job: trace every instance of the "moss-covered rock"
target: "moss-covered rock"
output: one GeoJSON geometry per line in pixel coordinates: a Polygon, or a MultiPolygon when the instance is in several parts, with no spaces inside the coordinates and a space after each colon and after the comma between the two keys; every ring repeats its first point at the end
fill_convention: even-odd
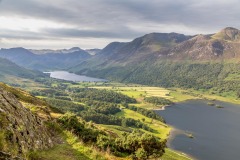
{"type": "Polygon", "coordinates": [[[55,143],[54,134],[49,131],[44,122],[44,119],[40,118],[37,114],[33,114],[29,109],[22,106],[22,105],[13,94],[10,93],[1,88],[0,89],[0,129],[1,133],[0,144],[2,144],[0,149],[1,153],[8,153],[6,154],[1,154],[4,156],[10,155],[10,157],[14,157],[18,156],[23,157],[27,152],[37,150],[47,149],[53,147],[55,143]]]}

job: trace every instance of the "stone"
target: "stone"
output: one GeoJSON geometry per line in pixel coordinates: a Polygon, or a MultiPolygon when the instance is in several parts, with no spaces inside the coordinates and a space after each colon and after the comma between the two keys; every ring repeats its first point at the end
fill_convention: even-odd
{"type": "MultiPolygon", "coordinates": [[[[4,131],[7,135],[7,139],[12,146],[17,146],[17,152],[20,157],[26,153],[30,151],[34,151],[39,150],[48,149],[54,146],[55,142],[53,133],[46,127],[44,119],[40,118],[37,114],[33,114],[30,110],[24,107],[17,99],[14,95],[8,92],[1,88],[0,89],[0,131],[4,131]]],[[[7,156],[11,157],[11,149],[7,151],[10,152],[5,154],[2,150],[0,154],[0,160],[2,156],[7,156]]]]}

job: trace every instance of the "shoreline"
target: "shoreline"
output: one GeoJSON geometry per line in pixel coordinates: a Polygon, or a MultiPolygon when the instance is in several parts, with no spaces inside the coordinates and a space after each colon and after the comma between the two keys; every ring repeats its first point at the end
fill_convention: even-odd
{"type": "MultiPolygon", "coordinates": [[[[175,149],[172,146],[171,148],[171,143],[174,139],[176,135],[180,134],[184,134],[184,131],[181,130],[176,128],[175,127],[170,125],[166,123],[166,125],[170,127],[170,131],[166,140],[167,140],[166,144],[168,149],[169,149],[173,152],[179,155],[180,156],[184,157],[190,160],[197,160],[197,159],[193,157],[193,156],[183,152],[175,149]]],[[[156,109],[152,109],[155,111],[163,111],[167,108],[165,107],[170,107],[170,105],[166,105],[168,106],[161,106],[163,107],[156,109]]]]}
{"type": "MultiPolygon", "coordinates": [[[[171,125],[170,125],[167,123],[166,123],[170,128],[169,134],[167,138],[167,146],[168,148],[178,152],[181,153],[183,153],[190,159],[196,160],[199,158],[205,157],[203,156],[204,152],[201,152],[197,144],[198,150],[195,150],[195,152],[197,152],[202,153],[201,155],[197,154],[187,149],[189,146],[187,143],[185,148],[180,145],[177,144],[181,144],[181,141],[178,140],[187,139],[181,136],[184,135],[188,136],[187,135],[187,133],[191,133],[192,132],[188,132],[183,126],[183,128],[175,123],[170,123],[173,124],[171,125]],[[175,128],[173,125],[177,125],[175,128]],[[182,128],[182,129],[178,129],[178,127],[182,128]],[[182,139],[178,139],[179,136],[182,139]],[[177,149],[175,149],[175,146],[177,146],[177,149]],[[188,154],[184,153],[185,152],[189,153],[188,154]],[[175,142],[174,139],[177,139],[175,142]],[[182,151],[178,151],[181,150],[183,150],[183,152],[182,151]],[[192,155],[190,154],[194,154],[196,155],[192,155]],[[195,157],[198,156],[198,158],[195,157]]],[[[203,99],[193,99],[195,100],[191,103],[191,106],[195,106],[193,105],[195,104],[200,107],[202,105],[207,108],[206,109],[210,108],[210,111],[212,111],[213,114],[218,113],[223,113],[229,111],[228,109],[232,109],[237,111],[240,109],[238,109],[239,105],[237,105],[237,104],[219,100],[220,99],[215,99],[215,101],[214,103],[221,106],[224,106],[224,108],[229,108],[225,110],[219,111],[214,105],[214,109],[211,109],[213,107],[208,106],[207,103],[209,100],[210,99],[206,99],[202,98],[203,99]],[[200,105],[197,105],[198,103],[199,100],[200,105]]],[[[200,136],[199,135],[199,140],[197,135],[197,137],[197,141],[190,143],[198,143],[198,141],[203,140],[204,140],[207,139],[200,136]]],[[[160,110],[158,115],[164,115],[166,114],[161,114],[161,112],[162,109],[157,109],[160,110]]],[[[196,133],[193,132],[195,138],[195,133],[196,135],[200,134],[201,132],[198,133],[195,129],[196,133]]],[[[180,117],[176,117],[179,118],[174,120],[177,122],[179,120],[181,121],[180,117]]],[[[173,117],[167,116],[169,120],[175,118],[173,117]]],[[[208,151],[209,150],[206,150],[205,153],[209,155],[210,155],[208,151]]],[[[186,106],[184,105],[179,105],[183,108],[186,106]]],[[[186,109],[185,107],[185,111],[189,110],[188,106],[186,109]]],[[[181,102],[177,103],[175,104],[181,104],[181,102]]],[[[188,101],[192,101],[190,100],[186,100],[185,102],[188,101]]],[[[211,115],[210,113],[210,119],[211,117],[212,113],[211,115]]],[[[169,114],[172,115],[176,115],[174,114],[169,114]]],[[[169,110],[171,111],[170,107],[169,109],[169,110]]],[[[166,113],[164,112],[162,112],[162,113],[166,113]]],[[[191,123],[193,122],[188,122],[191,123]]]]}
{"type": "Polygon", "coordinates": [[[171,149],[171,151],[172,151],[180,156],[182,156],[190,160],[197,160],[197,159],[193,157],[193,156],[183,152],[175,149],[172,147],[171,147],[170,143],[174,140],[175,136],[179,134],[184,134],[184,131],[183,131],[172,126],[168,125],[171,129],[169,133],[169,135],[167,139],[167,148],[171,149]]]}
{"type": "Polygon", "coordinates": [[[153,108],[154,111],[161,111],[165,110],[166,107],[169,107],[167,106],[163,106],[160,108],[155,108],[157,109],[153,108]]]}

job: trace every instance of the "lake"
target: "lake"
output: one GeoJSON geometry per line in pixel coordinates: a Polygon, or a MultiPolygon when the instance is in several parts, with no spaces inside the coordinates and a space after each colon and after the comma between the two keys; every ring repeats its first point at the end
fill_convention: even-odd
{"type": "Polygon", "coordinates": [[[212,103],[214,103],[222,106],[225,108],[217,108],[214,106],[208,106],[208,101],[202,100],[190,100],[167,107],[166,106],[166,110],[160,111],[155,111],[159,114],[164,117],[167,123],[175,128],[171,134],[171,136],[168,142],[168,146],[171,148],[188,154],[196,159],[203,160],[235,160],[240,159],[240,106],[236,104],[232,104],[218,101],[212,103]],[[193,134],[194,138],[189,138],[185,132],[193,134]]]}
{"type": "Polygon", "coordinates": [[[82,75],[78,75],[73,73],[70,73],[66,71],[54,71],[52,72],[43,72],[45,73],[49,73],[51,78],[54,78],[64,80],[78,82],[105,82],[108,80],[103,79],[95,78],[82,75]]]}

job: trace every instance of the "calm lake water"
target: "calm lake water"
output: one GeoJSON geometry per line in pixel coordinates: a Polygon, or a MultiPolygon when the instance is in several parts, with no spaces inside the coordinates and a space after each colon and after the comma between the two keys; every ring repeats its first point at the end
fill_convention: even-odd
{"type": "Polygon", "coordinates": [[[50,75],[50,77],[58,79],[66,80],[70,81],[79,82],[103,82],[108,81],[104,79],[100,79],[86,76],[82,75],[78,75],[73,73],[70,73],[66,71],[54,71],[52,72],[43,72],[45,73],[49,73],[50,75]]]}
{"type": "Polygon", "coordinates": [[[169,124],[177,129],[171,133],[171,135],[168,146],[173,149],[186,153],[200,160],[235,160],[240,159],[240,106],[236,104],[231,104],[217,101],[213,103],[223,106],[224,108],[220,109],[213,106],[207,105],[208,101],[200,100],[192,100],[184,102],[165,108],[167,109],[163,111],[155,111],[159,114],[164,117],[168,125],[169,124]],[[192,139],[186,136],[186,131],[192,133],[193,133],[194,138],[192,139]]]}

